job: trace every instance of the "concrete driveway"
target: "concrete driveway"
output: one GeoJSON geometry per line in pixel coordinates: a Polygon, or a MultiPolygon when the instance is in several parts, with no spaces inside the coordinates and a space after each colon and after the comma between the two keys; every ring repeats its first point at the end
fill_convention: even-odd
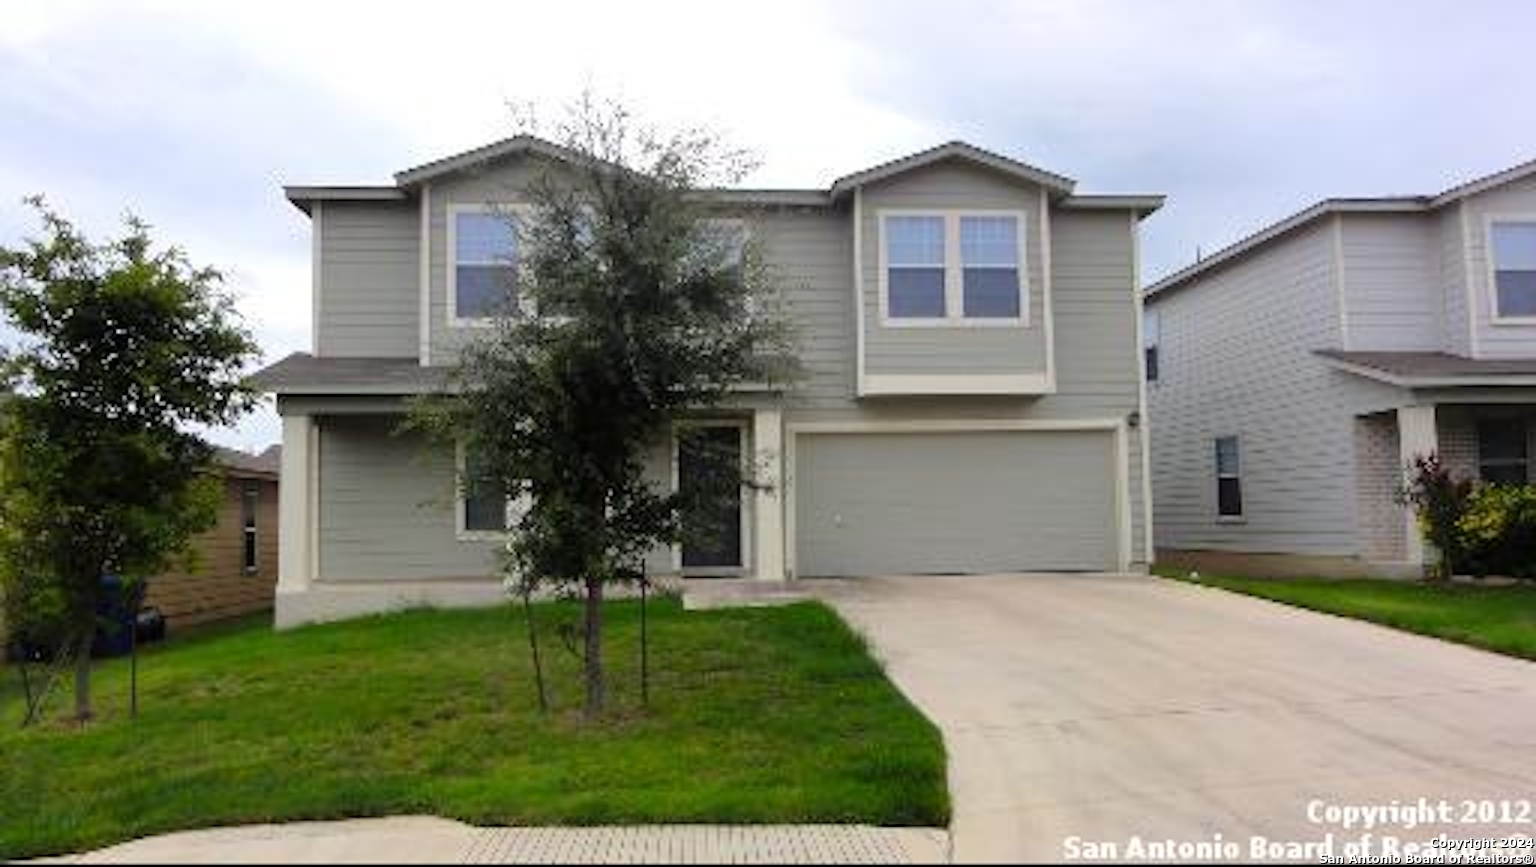
{"type": "Polygon", "coordinates": [[[1204,843],[1209,849],[1169,853],[1165,860],[1201,860],[1205,851],[1242,860],[1280,858],[1317,863],[1319,854],[1347,855],[1346,846],[1370,833],[1371,854],[1383,854],[1385,839],[1424,844],[1441,831],[1453,839],[1533,833],[1529,802],[1536,797],[1536,665],[1350,620],[1311,613],[1221,591],[1138,576],[1031,575],[966,578],[911,577],[821,583],[817,591],[869,636],[897,684],[942,728],[949,752],[955,860],[1002,862],[1134,854],[1134,843],[1204,843]],[[1420,804],[1438,812],[1447,801],[1451,818],[1408,827],[1425,812],[1381,814],[1371,826],[1348,808],[1420,804]],[[1332,850],[1252,849],[1254,836],[1278,843],[1328,843],[1332,850]],[[1118,850],[1087,848],[1089,842],[1111,842],[1118,850]]]}

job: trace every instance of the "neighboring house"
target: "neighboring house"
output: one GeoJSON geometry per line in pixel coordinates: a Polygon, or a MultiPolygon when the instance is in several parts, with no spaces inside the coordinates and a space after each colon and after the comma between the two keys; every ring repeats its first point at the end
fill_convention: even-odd
{"type": "Polygon", "coordinates": [[[1435,451],[1457,475],[1496,481],[1532,480],[1536,409],[1536,163],[1529,163],[1434,196],[1325,200],[1147,288],[1144,336],[1157,378],[1150,385],[1158,561],[1222,570],[1280,574],[1294,573],[1420,575],[1426,554],[1412,514],[1393,500],[1409,459],[1435,451]]]}
{"type": "MultiPolygon", "coordinates": [[[[658,574],[749,576],[768,581],[800,577],[1059,570],[1112,571],[1144,569],[1151,553],[1138,327],[1137,223],[1161,204],[1160,196],[1077,196],[1071,180],[965,144],[951,143],[850,175],[823,189],[709,191],[709,202],[750,237],[781,281],[807,376],[780,389],[744,388],[721,411],[682,420],[652,453],[657,484],[689,484],[691,443],[710,437],[739,450],[772,485],[745,492],[726,522],[741,529],[705,550],[658,551],[648,566],[658,574]]],[[[286,188],[287,197],[311,218],[315,347],[266,369],[259,380],[276,395],[284,429],[283,548],[276,617],[280,626],[409,604],[478,604],[501,599],[494,552],[505,522],[506,503],[457,491],[455,450],[432,451],[398,430],[406,398],[439,387],[460,346],[483,331],[487,287],[515,272],[515,235],[504,225],[530,179],[571,154],[539,139],[519,137],[401,172],[389,186],[286,188]]]]}
{"type": "Polygon", "coordinates": [[[198,558],[193,570],[168,573],[149,580],[145,604],[159,609],[173,628],[218,620],[272,609],[278,571],[278,522],[280,447],[274,445],[258,456],[220,447],[215,449],[215,471],[221,475],[223,493],[216,525],[193,539],[198,558]]]}

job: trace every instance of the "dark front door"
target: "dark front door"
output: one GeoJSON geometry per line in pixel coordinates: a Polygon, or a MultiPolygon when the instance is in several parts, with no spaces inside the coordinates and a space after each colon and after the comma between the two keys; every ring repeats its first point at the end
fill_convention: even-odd
{"type": "Polygon", "coordinates": [[[688,536],[682,546],[682,566],[687,569],[710,569],[733,570],[742,567],[742,490],[740,474],[743,429],[737,426],[697,426],[680,429],[678,433],[678,483],[680,492],[696,500],[697,505],[684,513],[684,521],[688,536]]]}

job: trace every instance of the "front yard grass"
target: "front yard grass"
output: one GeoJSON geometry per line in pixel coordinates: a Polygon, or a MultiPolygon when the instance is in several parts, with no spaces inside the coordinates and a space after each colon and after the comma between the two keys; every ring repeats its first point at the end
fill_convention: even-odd
{"type": "MultiPolygon", "coordinates": [[[[615,707],[612,720],[593,728],[580,722],[578,663],[553,634],[556,622],[576,620],[576,608],[565,603],[540,606],[545,655],[559,709],[548,717],[537,712],[521,614],[512,609],[410,612],[273,634],[266,622],[254,621],[156,646],[140,658],[140,717],[127,720],[127,665],[122,660],[101,664],[97,672],[98,720],[82,731],[59,721],[21,731],[22,699],[14,671],[0,671],[0,859],[78,851],[170,830],[273,821],[426,813],[482,824],[739,823],[843,822],[943,826],[949,819],[941,735],[888,681],[859,638],[822,605],[683,613],[676,599],[651,605],[652,707],[639,708],[637,604],[610,603],[607,658],[615,707]]],[[[68,683],[52,700],[55,712],[69,708],[68,683]]]]}
{"type": "Polygon", "coordinates": [[[1297,578],[1293,579],[1224,577],[1202,575],[1196,579],[1179,570],[1158,570],[1165,576],[1256,596],[1304,608],[1352,617],[1526,659],[1536,659],[1536,585],[1484,586],[1459,583],[1437,583],[1368,579],[1297,578]]]}

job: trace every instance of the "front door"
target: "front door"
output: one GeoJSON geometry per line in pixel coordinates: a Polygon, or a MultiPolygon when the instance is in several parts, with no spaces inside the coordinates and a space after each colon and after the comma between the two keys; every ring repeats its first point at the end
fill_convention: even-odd
{"type": "Polygon", "coordinates": [[[744,428],[735,424],[686,426],[677,431],[677,467],[679,492],[696,497],[700,504],[684,513],[684,524],[687,535],[682,546],[681,563],[684,569],[699,572],[735,572],[743,567],[742,492],[740,473],[744,428]]]}

